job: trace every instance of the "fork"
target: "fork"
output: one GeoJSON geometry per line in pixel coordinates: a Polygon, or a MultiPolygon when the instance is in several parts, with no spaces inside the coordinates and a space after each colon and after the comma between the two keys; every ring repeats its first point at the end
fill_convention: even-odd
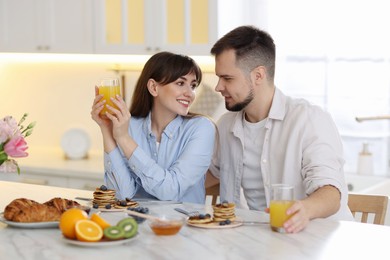
{"type": "Polygon", "coordinates": [[[175,210],[190,217],[195,217],[200,215],[201,214],[197,211],[190,211],[190,212],[185,210],[181,208],[174,208],[174,210],[175,210]]]}

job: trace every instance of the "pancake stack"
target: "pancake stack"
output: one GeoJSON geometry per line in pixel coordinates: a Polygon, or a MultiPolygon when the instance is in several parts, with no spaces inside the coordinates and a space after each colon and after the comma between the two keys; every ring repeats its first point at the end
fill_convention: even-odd
{"type": "Polygon", "coordinates": [[[103,185],[99,188],[95,188],[97,189],[93,192],[93,202],[92,200],[93,205],[97,205],[100,208],[107,208],[109,204],[110,206],[108,207],[114,206],[116,202],[115,196],[116,194],[115,190],[107,189],[107,187],[103,185]]]}
{"type": "Polygon", "coordinates": [[[213,221],[216,222],[222,222],[228,220],[233,221],[236,219],[235,210],[235,205],[234,203],[222,202],[224,203],[214,205],[212,206],[213,208],[213,221]]]}

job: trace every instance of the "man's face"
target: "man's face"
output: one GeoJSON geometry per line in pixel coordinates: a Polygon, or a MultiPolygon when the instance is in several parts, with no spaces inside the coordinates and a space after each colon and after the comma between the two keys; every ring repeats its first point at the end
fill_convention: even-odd
{"type": "Polygon", "coordinates": [[[242,71],[236,64],[235,54],[234,50],[226,50],[216,57],[215,70],[216,74],[219,78],[217,86],[215,87],[215,91],[220,92],[225,99],[225,105],[227,110],[232,111],[239,111],[245,108],[253,99],[254,94],[253,91],[253,87],[250,81],[242,71]]]}

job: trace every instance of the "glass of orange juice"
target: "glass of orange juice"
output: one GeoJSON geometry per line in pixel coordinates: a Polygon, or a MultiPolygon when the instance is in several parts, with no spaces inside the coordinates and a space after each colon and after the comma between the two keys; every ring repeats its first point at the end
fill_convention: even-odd
{"type": "Polygon", "coordinates": [[[109,105],[113,107],[116,107],[111,100],[111,97],[115,97],[117,95],[121,95],[121,91],[120,87],[119,80],[118,78],[104,78],[100,80],[99,87],[99,94],[103,95],[103,99],[107,100],[105,106],[100,113],[100,115],[105,115],[107,110],[107,112],[109,112],[106,107],[106,105],[109,105]]]}
{"type": "Polygon", "coordinates": [[[285,233],[285,229],[283,227],[284,222],[288,220],[290,216],[287,216],[286,212],[289,207],[291,207],[294,202],[294,190],[293,186],[285,184],[273,184],[271,189],[270,212],[270,225],[272,230],[281,233],[285,233]]]}

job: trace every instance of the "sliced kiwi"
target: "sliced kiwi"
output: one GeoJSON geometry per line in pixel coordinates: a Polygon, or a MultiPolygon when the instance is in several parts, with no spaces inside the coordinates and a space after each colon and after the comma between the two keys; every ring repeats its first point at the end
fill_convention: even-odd
{"type": "Polygon", "coordinates": [[[130,238],[136,235],[138,228],[138,224],[134,218],[128,217],[129,218],[125,218],[119,221],[116,226],[117,226],[123,230],[124,232],[124,237],[126,238],[130,238]]]}
{"type": "Polygon", "coordinates": [[[123,228],[116,226],[109,226],[111,227],[106,227],[103,232],[104,233],[104,237],[110,240],[117,240],[125,238],[125,233],[123,229],[123,228]]]}

